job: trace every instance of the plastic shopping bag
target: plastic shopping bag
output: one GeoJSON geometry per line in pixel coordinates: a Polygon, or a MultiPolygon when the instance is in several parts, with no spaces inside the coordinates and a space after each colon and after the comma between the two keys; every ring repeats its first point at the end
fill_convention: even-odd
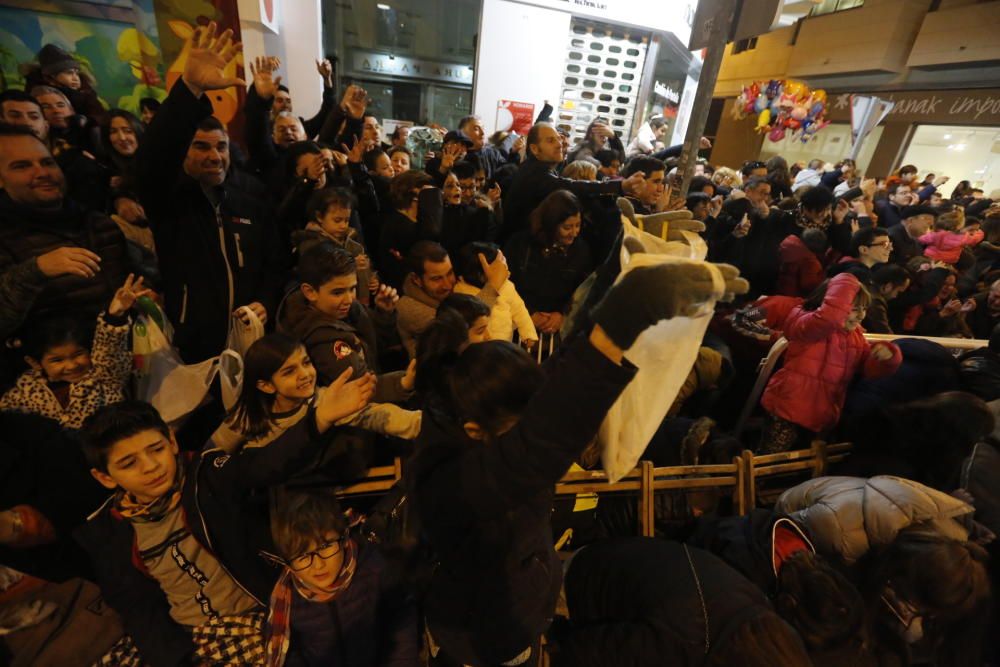
{"type": "Polygon", "coordinates": [[[218,358],[213,358],[196,364],[186,365],[169,342],[158,324],[149,315],[140,314],[134,327],[133,351],[137,377],[136,398],[152,404],[168,424],[176,423],[199,407],[206,399],[210,387],[218,371],[218,358]]]}
{"type": "Polygon", "coordinates": [[[264,336],[264,325],[254,311],[244,305],[231,316],[230,326],[226,344],[226,349],[235,351],[240,357],[244,356],[251,345],[257,340],[264,336]],[[249,319],[249,323],[244,322],[242,318],[244,315],[249,319]]]}
{"type": "Polygon", "coordinates": [[[218,359],[219,377],[222,399],[224,407],[227,412],[236,404],[241,392],[244,378],[244,364],[242,356],[233,350],[226,349],[222,352],[218,359]]]}
{"type": "MultiPolygon", "coordinates": [[[[716,298],[703,304],[693,317],[678,317],[660,322],[642,333],[624,355],[639,368],[637,374],[609,411],[600,429],[598,437],[602,450],[602,464],[612,483],[617,481],[634,468],[674,401],[684,381],[694,364],[713,311],[716,298]]],[[[696,233],[683,232],[688,243],[670,242],[637,229],[623,216],[625,236],[621,254],[622,275],[638,266],[662,263],[703,263],[707,250],[705,243],[696,233]]],[[[722,298],[726,284],[718,270],[712,266],[717,298],[722,298]]]]}

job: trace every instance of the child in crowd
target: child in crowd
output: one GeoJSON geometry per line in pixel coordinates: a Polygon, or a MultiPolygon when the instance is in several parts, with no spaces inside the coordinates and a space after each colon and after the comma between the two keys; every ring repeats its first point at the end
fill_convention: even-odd
{"type": "Polygon", "coordinates": [[[892,375],[901,363],[901,352],[893,343],[879,342],[870,346],[864,338],[861,325],[872,297],[853,274],[838,274],[819,287],[802,305],[791,311],[783,325],[783,332],[789,343],[783,366],[771,379],[762,397],[762,404],[768,414],[761,442],[761,450],[770,453],[794,449],[809,434],[827,431],[838,423],[849,383],[860,369],[868,378],[892,375]]]}
{"type": "MultiPolygon", "coordinates": [[[[270,333],[252,344],[245,357],[244,381],[240,396],[226,420],[211,437],[211,445],[233,454],[245,448],[266,446],[306,416],[311,405],[320,400],[327,387],[317,387],[317,372],[303,345],[299,341],[280,333],[270,333]]],[[[405,410],[392,404],[371,403],[358,413],[349,416],[338,423],[407,439],[414,439],[420,430],[421,413],[405,410]]]]}
{"type": "MultiPolygon", "coordinates": [[[[489,315],[489,333],[491,339],[511,341],[516,327],[521,344],[530,350],[538,342],[538,334],[532,321],[531,316],[512,281],[507,280],[499,291],[499,295],[489,315]]],[[[494,261],[499,251],[498,247],[492,243],[474,242],[461,248],[456,258],[460,278],[454,289],[457,294],[476,295],[481,291],[486,282],[479,255],[484,255],[489,263],[494,261]]]]}
{"type": "Polygon", "coordinates": [[[124,400],[126,385],[132,369],[132,354],[128,346],[129,330],[128,312],[139,297],[147,295],[150,291],[144,288],[142,276],[136,279],[130,274],[122,287],[117,290],[106,312],[98,316],[96,332],[79,321],[67,318],[42,320],[32,325],[24,339],[25,362],[31,367],[19,377],[15,386],[6,392],[0,400],[0,409],[37,414],[56,420],[66,428],[79,429],[87,417],[103,406],[124,400]]]}
{"type": "Polygon", "coordinates": [[[621,156],[619,152],[613,149],[604,148],[596,152],[594,156],[600,164],[598,171],[598,180],[618,180],[621,178],[619,173],[621,165],[621,156]]]}
{"type": "MultiPolygon", "coordinates": [[[[300,256],[297,271],[302,284],[287,295],[278,310],[278,329],[302,342],[316,367],[320,385],[328,384],[349,366],[358,374],[370,371],[378,373],[380,351],[398,340],[395,328],[397,295],[393,289],[383,285],[374,296],[375,308],[369,308],[356,300],[357,280],[356,262],[349,252],[327,241],[312,246],[300,256]]],[[[379,377],[376,402],[402,402],[408,399],[413,389],[413,375],[410,370],[383,374],[379,377]]]]}
{"type": "Polygon", "coordinates": [[[829,246],[827,235],[822,229],[812,228],[803,231],[801,237],[791,234],[783,240],[779,248],[780,266],[776,289],[777,294],[789,296],[808,296],[823,280],[825,275],[824,262],[829,246]]]}
{"type": "Polygon", "coordinates": [[[927,233],[919,237],[918,241],[925,246],[924,255],[934,260],[953,265],[958,264],[963,248],[976,246],[983,240],[984,234],[981,230],[967,231],[962,231],[965,226],[964,212],[959,207],[949,212],[939,215],[934,222],[935,231],[927,233]]]}
{"type": "Polygon", "coordinates": [[[374,392],[374,378],[368,374],[348,383],[346,372],[303,419],[266,448],[251,448],[235,457],[215,448],[198,455],[181,455],[174,435],[154,407],[142,402],[123,402],[101,408],[88,419],[81,431],[83,450],[94,478],[114,494],[74,534],[90,556],[104,599],[120,615],[126,634],[97,664],[112,666],[147,663],[157,665],[262,664],[262,611],[278,576],[257,554],[261,551],[273,553],[266,512],[248,511],[248,499],[252,490],[282,484],[327,445],[325,436],[335,422],[363,408],[374,392]]]}
{"type": "Polygon", "coordinates": [[[278,554],[269,558],[283,567],[271,595],[266,631],[266,667],[292,666],[313,667],[336,665],[343,667],[415,667],[420,664],[417,612],[415,602],[397,582],[391,580],[386,562],[377,548],[352,535],[349,519],[341,510],[334,493],[329,490],[282,490],[275,493],[271,517],[271,534],[278,554]]]}
{"type": "Polygon", "coordinates": [[[448,394],[447,384],[451,368],[461,352],[470,345],[492,340],[488,328],[490,317],[490,307],[475,296],[457,293],[453,293],[444,299],[438,307],[434,318],[418,338],[416,350],[416,389],[422,406],[433,405],[448,394]]]}
{"type": "Polygon", "coordinates": [[[316,192],[311,196],[307,205],[307,215],[310,221],[304,230],[293,232],[292,237],[293,245],[300,254],[319,241],[328,240],[350,253],[357,265],[357,299],[363,304],[370,304],[370,295],[378,291],[378,278],[372,268],[370,258],[363,243],[357,237],[357,231],[350,226],[352,210],[355,206],[355,198],[351,192],[344,188],[328,188],[316,192]]]}
{"type": "Polygon", "coordinates": [[[394,175],[399,175],[408,171],[411,169],[412,153],[408,148],[401,146],[394,146],[386,152],[390,159],[393,169],[394,175]]]}

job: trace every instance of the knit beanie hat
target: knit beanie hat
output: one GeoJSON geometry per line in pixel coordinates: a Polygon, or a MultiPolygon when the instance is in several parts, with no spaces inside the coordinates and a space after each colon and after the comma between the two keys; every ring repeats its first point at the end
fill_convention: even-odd
{"type": "Polygon", "coordinates": [[[80,63],[67,52],[54,44],[47,44],[42,47],[37,56],[38,61],[43,75],[50,76],[55,76],[64,71],[71,69],[80,69],[80,63]]]}

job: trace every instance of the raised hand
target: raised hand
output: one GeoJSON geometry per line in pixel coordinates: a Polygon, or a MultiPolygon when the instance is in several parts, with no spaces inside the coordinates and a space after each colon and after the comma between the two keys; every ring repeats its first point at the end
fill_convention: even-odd
{"type": "Polygon", "coordinates": [[[228,29],[216,36],[217,24],[211,21],[207,26],[197,26],[189,40],[189,51],[182,78],[187,86],[197,98],[207,91],[224,89],[234,86],[245,86],[245,80],[227,76],[223,71],[242,50],[242,43],[232,41],[233,30],[228,29]]]}
{"type": "Polygon", "coordinates": [[[273,74],[280,65],[280,58],[264,56],[262,57],[257,57],[254,62],[250,63],[249,67],[253,77],[253,85],[257,95],[262,99],[271,99],[277,90],[281,80],[280,76],[274,78],[273,74]]]}
{"type": "Polygon", "coordinates": [[[393,312],[396,308],[399,298],[397,291],[392,287],[388,285],[381,285],[376,294],[374,300],[376,308],[384,312],[389,313],[393,312]]]}
{"type": "Polygon", "coordinates": [[[405,391],[413,391],[415,385],[417,365],[416,359],[410,360],[410,362],[404,375],[401,379],[400,384],[405,391]]]}
{"type": "Polygon", "coordinates": [[[463,145],[455,143],[451,143],[443,148],[441,158],[440,169],[443,173],[450,170],[456,162],[464,158],[466,152],[463,145]]]}
{"type": "Polygon", "coordinates": [[[479,253],[478,257],[486,279],[486,283],[493,287],[498,292],[509,277],[510,273],[505,259],[502,252],[498,252],[493,262],[488,262],[484,254],[479,253]]]}
{"type": "Polygon", "coordinates": [[[837,203],[832,215],[835,224],[841,224],[850,210],[850,205],[846,200],[840,199],[837,203]]]}
{"type": "Polygon", "coordinates": [[[368,102],[368,96],[366,91],[362,87],[351,84],[344,92],[341,102],[341,107],[348,116],[353,119],[361,119],[364,115],[368,102]]]}
{"type": "Polygon", "coordinates": [[[122,287],[117,290],[108,308],[108,314],[117,317],[119,317],[130,310],[138,298],[152,294],[152,290],[146,288],[143,284],[144,278],[140,276],[136,281],[133,274],[130,273],[122,287]]]}
{"type": "Polygon", "coordinates": [[[143,208],[139,203],[132,199],[127,197],[120,197],[115,202],[116,213],[128,223],[133,224],[145,219],[146,215],[143,208]]]}
{"type": "Polygon", "coordinates": [[[345,144],[341,145],[347,154],[347,161],[352,164],[359,164],[362,162],[363,156],[366,150],[366,144],[356,136],[353,146],[349,147],[345,144]]]}
{"type": "Polygon", "coordinates": [[[339,420],[357,412],[367,405],[374,393],[376,381],[373,374],[367,373],[356,379],[349,381],[353,373],[353,368],[347,368],[325,391],[317,404],[315,413],[317,430],[321,433],[325,432],[339,420]]]}
{"type": "Polygon", "coordinates": [[[332,84],[333,67],[331,63],[328,59],[316,60],[317,71],[324,79],[324,84],[328,87],[332,87],[333,83],[332,84]]]}
{"type": "Polygon", "coordinates": [[[713,145],[710,139],[704,136],[699,139],[699,150],[706,150],[711,149],[713,145]]]}

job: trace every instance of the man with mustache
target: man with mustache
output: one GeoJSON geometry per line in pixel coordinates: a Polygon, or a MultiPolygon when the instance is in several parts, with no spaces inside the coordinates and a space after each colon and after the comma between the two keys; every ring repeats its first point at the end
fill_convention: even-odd
{"type": "Polygon", "coordinates": [[[0,227],[0,339],[11,335],[28,319],[53,315],[77,315],[91,319],[103,308],[128,273],[125,239],[116,224],[104,213],[86,210],[66,195],[66,178],[48,147],[30,128],[1,124],[0,131],[0,217],[5,223],[0,227]]]}

